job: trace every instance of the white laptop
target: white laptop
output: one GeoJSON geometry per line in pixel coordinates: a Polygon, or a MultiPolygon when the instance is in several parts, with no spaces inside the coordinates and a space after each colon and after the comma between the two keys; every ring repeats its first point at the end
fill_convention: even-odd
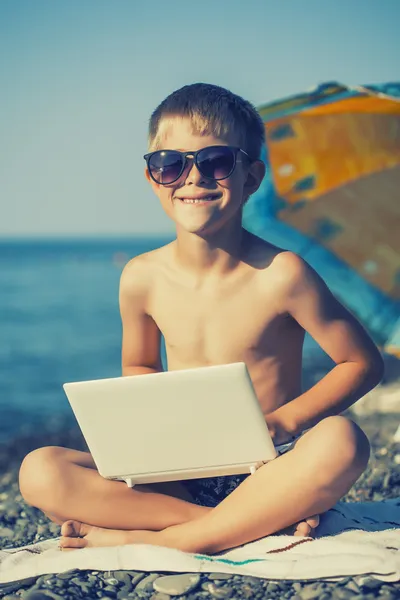
{"type": "Polygon", "coordinates": [[[130,487],[140,484],[237,474],[252,473],[261,465],[275,458],[277,454],[245,364],[231,364],[192,369],[63,384],[64,389],[100,474],[107,479],[125,480],[130,487]]]}

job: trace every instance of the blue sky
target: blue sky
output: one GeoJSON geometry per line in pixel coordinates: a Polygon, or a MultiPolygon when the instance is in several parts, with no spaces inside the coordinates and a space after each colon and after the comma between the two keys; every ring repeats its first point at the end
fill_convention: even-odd
{"type": "Polygon", "coordinates": [[[319,0],[204,0],[197,2],[178,0],[0,0],[0,236],[115,235],[171,233],[174,227],[164,214],[143,175],[148,120],[151,112],[166,95],[185,84],[201,81],[222,85],[243,96],[257,105],[304,90],[322,81],[335,80],[346,83],[370,83],[399,80],[400,39],[398,33],[400,2],[396,0],[369,1],[345,0],[326,2],[319,0]]]}

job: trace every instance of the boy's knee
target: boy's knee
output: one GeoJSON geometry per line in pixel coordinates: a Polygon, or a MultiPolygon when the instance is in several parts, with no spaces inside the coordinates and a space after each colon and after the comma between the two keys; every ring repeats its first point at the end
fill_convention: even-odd
{"type": "Polygon", "coordinates": [[[340,464],[348,470],[353,470],[361,473],[367,466],[370,454],[370,446],[368,438],[360,427],[353,421],[343,416],[338,415],[326,418],[318,424],[320,436],[325,440],[325,448],[333,452],[340,464]]]}
{"type": "Polygon", "coordinates": [[[62,447],[50,446],[37,449],[29,453],[24,459],[21,465],[19,473],[19,484],[21,495],[28,504],[45,510],[49,510],[55,495],[60,489],[60,480],[62,480],[62,471],[60,467],[62,456],[65,451],[62,447]]]}

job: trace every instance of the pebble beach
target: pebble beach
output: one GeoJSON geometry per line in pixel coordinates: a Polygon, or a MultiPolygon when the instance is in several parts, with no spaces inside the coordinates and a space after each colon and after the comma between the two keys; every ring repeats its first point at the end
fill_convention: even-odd
{"type": "MultiPolygon", "coordinates": [[[[216,574],[193,574],[153,573],[134,571],[111,571],[105,572],[76,570],[55,575],[46,575],[0,586],[0,598],[7,600],[61,600],[111,598],[122,600],[130,598],[158,600],[169,600],[174,597],[189,600],[206,600],[231,598],[256,599],[318,600],[341,599],[357,600],[362,599],[394,600],[400,597],[400,584],[389,584],[367,577],[347,578],[338,582],[308,581],[272,581],[245,576],[216,574]]],[[[59,536],[59,527],[52,523],[37,510],[25,504],[20,494],[17,481],[19,465],[26,454],[35,448],[45,445],[59,445],[85,449],[84,441],[77,427],[64,429],[61,419],[58,425],[53,421],[51,430],[27,434],[3,445],[0,450],[0,548],[17,547],[59,536]]],[[[371,457],[368,468],[343,500],[347,501],[361,501],[400,497],[400,443],[394,439],[400,420],[400,412],[361,414],[348,413],[367,432],[372,448],[371,457]]]]}

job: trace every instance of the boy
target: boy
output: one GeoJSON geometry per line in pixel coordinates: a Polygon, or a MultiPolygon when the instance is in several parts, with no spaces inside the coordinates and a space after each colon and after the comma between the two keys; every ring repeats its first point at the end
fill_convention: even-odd
{"type": "Polygon", "coordinates": [[[250,476],[220,478],[128,488],[125,483],[105,480],[98,474],[90,454],[63,448],[49,447],[36,450],[26,457],[19,472],[22,497],[62,526],[61,548],[142,543],[169,546],[192,552],[214,553],[263,537],[297,523],[296,535],[309,535],[318,523],[318,514],[331,508],[349,489],[365,469],[369,456],[369,440],[355,423],[338,415],[379,382],[384,366],[375,345],[352,315],[334,298],[318,275],[299,256],[273,246],[242,229],[242,206],[258,188],[264,176],[264,164],[258,159],[264,138],[263,122],[248,101],[214,85],[194,84],[172,93],[154,112],[150,122],[149,147],[145,174],[168,216],[176,223],[177,237],[174,242],[130,261],[121,274],[120,306],[123,329],[122,366],[124,376],[160,372],[160,335],[164,334],[169,370],[245,361],[276,446],[288,450],[250,476]],[[301,360],[304,331],[308,331],[337,364],[332,371],[311,389],[301,394],[301,360]]]}

